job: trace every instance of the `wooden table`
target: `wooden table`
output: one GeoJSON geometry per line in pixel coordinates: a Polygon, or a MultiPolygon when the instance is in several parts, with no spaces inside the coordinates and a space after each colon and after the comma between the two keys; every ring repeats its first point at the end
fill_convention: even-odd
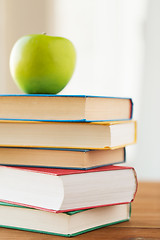
{"type": "MultiPolygon", "coordinates": [[[[78,240],[106,240],[115,239],[120,240],[118,239],[125,240],[143,240],[147,239],[148,240],[155,239],[160,240],[160,183],[141,182],[139,185],[137,194],[135,200],[132,205],[132,213],[131,220],[128,222],[122,223],[108,227],[103,228],[90,232],[83,234],[71,239],[78,240]]],[[[43,234],[27,232],[23,231],[0,228],[0,240],[55,240],[70,239],[68,238],[55,236],[43,234]]]]}

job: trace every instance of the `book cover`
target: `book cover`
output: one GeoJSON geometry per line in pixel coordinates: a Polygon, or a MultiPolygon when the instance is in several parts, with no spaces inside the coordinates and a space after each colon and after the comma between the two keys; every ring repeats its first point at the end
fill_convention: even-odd
{"type": "Polygon", "coordinates": [[[122,170],[131,169],[135,171],[133,167],[123,166],[116,166],[110,165],[112,166],[105,166],[98,168],[90,169],[86,170],[82,170],[66,169],[50,168],[46,168],[28,167],[20,167],[22,168],[15,167],[11,167],[9,168],[21,170],[31,171],[39,173],[53,175],[58,176],[78,174],[87,173],[98,172],[111,171],[122,170]]]}

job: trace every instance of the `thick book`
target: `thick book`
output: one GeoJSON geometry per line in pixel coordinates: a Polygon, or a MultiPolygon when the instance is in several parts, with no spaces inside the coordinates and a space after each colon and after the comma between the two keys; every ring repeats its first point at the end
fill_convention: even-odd
{"type": "Polygon", "coordinates": [[[28,148],[0,147],[0,165],[11,166],[19,166],[42,167],[66,168],[79,169],[87,169],[104,166],[114,164],[124,163],[126,159],[125,148],[121,148],[112,150],[86,150],[68,149],[38,148],[28,148]]]}
{"type": "Polygon", "coordinates": [[[64,212],[103,206],[113,205],[125,203],[130,203],[134,199],[137,189],[137,180],[134,168],[118,166],[111,166],[91,169],[86,171],[86,170],[57,169],[49,168],[20,168],[0,166],[0,201],[11,203],[43,210],[57,212],[64,212]]]}
{"type": "Polygon", "coordinates": [[[108,149],[122,147],[129,144],[133,144],[136,140],[136,121],[114,122],[100,122],[90,123],[68,122],[50,122],[28,121],[14,121],[0,120],[0,146],[21,147],[38,147],[69,148],[92,149],[108,149]]]}
{"type": "Polygon", "coordinates": [[[131,212],[130,204],[124,204],[91,209],[83,211],[77,211],[65,213],[57,213],[47,212],[25,207],[20,207],[16,205],[0,203],[0,227],[16,229],[35,232],[57,235],[68,237],[74,236],[90,231],[100,228],[119,223],[130,220],[131,212]]]}
{"type": "Polygon", "coordinates": [[[116,120],[127,120],[132,118],[133,106],[132,99],[128,98],[104,97],[80,95],[51,95],[32,94],[28,95],[0,95],[0,119],[29,120],[54,121],[82,121],[82,122],[116,120]]]}

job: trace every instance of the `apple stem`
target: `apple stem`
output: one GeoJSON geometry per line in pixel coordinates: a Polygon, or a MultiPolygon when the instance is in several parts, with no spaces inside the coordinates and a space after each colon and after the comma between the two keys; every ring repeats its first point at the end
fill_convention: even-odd
{"type": "Polygon", "coordinates": [[[43,35],[46,35],[46,32],[42,32],[43,35]]]}

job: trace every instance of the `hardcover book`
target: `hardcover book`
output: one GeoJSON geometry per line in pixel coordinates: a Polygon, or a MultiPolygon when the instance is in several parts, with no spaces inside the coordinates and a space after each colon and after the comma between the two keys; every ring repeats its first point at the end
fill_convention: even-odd
{"type": "Polygon", "coordinates": [[[88,169],[108,165],[121,163],[125,162],[125,148],[121,148],[112,150],[90,150],[62,149],[42,148],[44,149],[38,148],[28,148],[0,147],[0,165],[11,166],[21,166],[44,167],[64,168],[81,169],[88,169]]]}
{"type": "Polygon", "coordinates": [[[57,169],[49,168],[20,168],[0,166],[0,201],[12,203],[24,206],[28,206],[33,208],[56,212],[65,212],[73,210],[92,208],[96,207],[126,203],[130,203],[134,199],[137,188],[137,180],[135,171],[132,167],[111,166],[91,169],[86,171],[86,170],[57,169]]]}
{"type": "Polygon", "coordinates": [[[100,97],[96,96],[74,95],[53,95],[30,94],[26,95],[0,95],[0,119],[29,120],[54,121],[82,121],[82,122],[116,120],[128,120],[132,118],[133,106],[132,100],[129,98],[122,98],[100,97]]]}
{"type": "Polygon", "coordinates": [[[136,139],[136,121],[104,122],[87,123],[71,122],[50,122],[28,121],[12,121],[0,120],[0,146],[17,147],[32,147],[69,148],[92,149],[108,149],[124,147],[126,145],[135,143],[136,139]]]}
{"type": "Polygon", "coordinates": [[[44,233],[63,236],[68,237],[74,236],[93,230],[103,227],[115,224],[129,220],[131,212],[130,208],[130,204],[126,204],[111,206],[96,208],[91,209],[83,211],[79,211],[64,213],[59,213],[47,212],[33,209],[24,207],[20,207],[16,205],[0,203],[0,227],[10,228],[28,231],[44,233]]]}

